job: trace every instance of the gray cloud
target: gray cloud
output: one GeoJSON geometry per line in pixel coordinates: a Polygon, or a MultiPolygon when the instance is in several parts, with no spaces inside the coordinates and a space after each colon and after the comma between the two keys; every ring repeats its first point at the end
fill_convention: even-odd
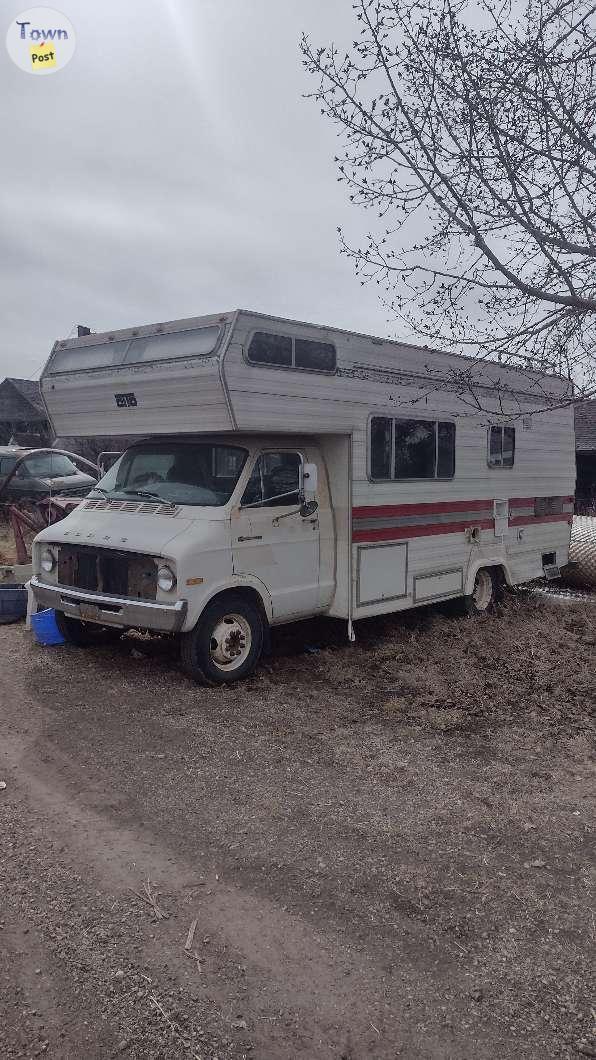
{"type": "MultiPolygon", "coordinates": [[[[77,34],[77,51],[68,67],[52,76],[34,78],[17,69],[4,52],[0,75],[3,170],[0,192],[2,327],[0,338],[0,374],[35,375],[56,337],[66,336],[77,322],[99,330],[217,311],[241,306],[376,333],[386,332],[385,315],[372,289],[361,289],[349,263],[338,257],[337,224],[361,225],[366,221],[348,207],[333,166],[334,134],[313,103],[301,98],[310,85],[300,65],[298,41],[303,28],[322,42],[351,34],[351,10],[347,0],[167,0],[106,0],[91,6],[87,0],[59,0],[57,6],[71,19],[77,34]]],[[[28,4],[11,2],[4,5],[2,33],[28,4]]]]}

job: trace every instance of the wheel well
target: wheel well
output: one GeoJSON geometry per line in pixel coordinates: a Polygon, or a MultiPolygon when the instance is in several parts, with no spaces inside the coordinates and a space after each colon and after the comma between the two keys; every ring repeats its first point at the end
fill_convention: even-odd
{"type": "Polygon", "coordinates": [[[498,562],[492,563],[489,561],[480,564],[476,569],[476,573],[481,570],[488,570],[498,583],[502,586],[509,584],[509,581],[506,568],[504,564],[498,562]]]}
{"type": "Polygon", "coordinates": [[[269,622],[264,604],[262,598],[256,589],[250,586],[234,586],[223,590],[216,594],[208,600],[206,606],[209,606],[216,601],[219,601],[229,596],[240,596],[249,602],[258,609],[262,616],[265,628],[269,627],[269,622]]]}
{"type": "Polygon", "coordinates": [[[506,568],[502,563],[484,563],[478,570],[484,569],[489,571],[493,579],[494,591],[494,597],[497,603],[502,601],[505,590],[509,583],[506,568]]]}
{"type": "Polygon", "coordinates": [[[507,577],[505,567],[501,564],[497,563],[495,564],[487,565],[487,569],[489,569],[491,573],[501,585],[507,583],[507,577]]]}

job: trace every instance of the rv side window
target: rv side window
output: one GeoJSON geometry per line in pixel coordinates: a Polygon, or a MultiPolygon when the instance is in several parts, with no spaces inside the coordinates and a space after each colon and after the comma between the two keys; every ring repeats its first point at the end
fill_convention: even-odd
{"type": "Polygon", "coordinates": [[[515,445],[515,427],[494,425],[489,428],[488,449],[488,462],[490,467],[512,467],[514,463],[515,445]]]}
{"type": "Polygon", "coordinates": [[[296,368],[308,369],[318,371],[334,371],[336,366],[336,351],[334,346],[328,343],[296,338],[295,343],[295,353],[294,364],[296,368]]]}
{"type": "Polygon", "coordinates": [[[437,452],[437,478],[450,478],[454,476],[455,470],[455,424],[450,422],[438,422],[438,429],[437,452]]]}
{"type": "Polygon", "coordinates": [[[257,332],[253,335],[248,352],[249,359],[254,363],[269,365],[291,367],[292,363],[292,341],[289,337],[261,332],[257,332]]]}
{"type": "Polygon", "coordinates": [[[450,422],[407,419],[394,419],[386,417],[372,417],[370,425],[370,477],[374,480],[441,479],[453,478],[455,471],[455,424],[450,422]]]}
{"type": "Polygon", "coordinates": [[[262,454],[258,459],[252,472],[241,501],[242,507],[276,507],[298,504],[301,457],[299,453],[287,452],[268,452],[262,454]]]}
{"type": "Polygon", "coordinates": [[[436,424],[428,421],[408,420],[395,420],[394,432],[395,468],[394,478],[398,479],[421,478],[435,478],[436,450],[436,424]]]}
{"type": "Polygon", "coordinates": [[[392,440],[392,420],[385,417],[373,417],[371,421],[370,436],[371,470],[371,478],[376,479],[388,479],[392,477],[391,462],[392,440]]]}
{"type": "Polygon", "coordinates": [[[264,365],[322,372],[334,372],[336,367],[336,350],[333,344],[314,340],[298,338],[265,332],[254,332],[248,348],[248,359],[251,363],[264,365]]]}

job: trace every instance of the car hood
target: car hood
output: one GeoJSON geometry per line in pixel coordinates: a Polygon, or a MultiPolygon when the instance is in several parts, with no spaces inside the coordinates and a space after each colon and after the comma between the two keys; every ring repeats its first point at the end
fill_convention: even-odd
{"type": "Polygon", "coordinates": [[[149,554],[162,555],[173,540],[192,529],[193,539],[201,536],[201,526],[207,534],[208,528],[212,530],[215,524],[224,525],[227,521],[225,517],[219,516],[215,518],[206,514],[205,509],[190,518],[185,511],[174,515],[148,514],[137,512],[122,512],[106,510],[86,509],[83,504],[62,520],[47,527],[36,538],[36,543],[79,544],[149,554]]]}

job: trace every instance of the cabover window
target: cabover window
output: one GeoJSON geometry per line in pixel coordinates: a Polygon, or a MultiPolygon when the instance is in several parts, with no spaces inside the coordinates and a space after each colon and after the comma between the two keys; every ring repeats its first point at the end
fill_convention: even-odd
{"type": "Polygon", "coordinates": [[[336,350],[333,344],[324,342],[258,331],[253,334],[248,350],[248,358],[250,363],[323,372],[334,372],[336,367],[336,350]]]}
{"type": "Polygon", "coordinates": [[[395,419],[388,417],[372,417],[370,424],[370,475],[373,480],[444,479],[453,477],[455,469],[455,424],[445,421],[437,421],[406,419],[395,419]]]}
{"type": "Polygon", "coordinates": [[[490,427],[488,441],[488,463],[490,467],[512,467],[514,463],[515,443],[515,427],[495,425],[490,427]]]}
{"type": "Polygon", "coordinates": [[[49,374],[85,370],[100,367],[107,367],[146,361],[168,360],[207,355],[214,352],[219,340],[221,329],[218,324],[179,332],[153,334],[135,338],[103,342],[93,345],[59,349],[55,352],[49,370],[49,374]]]}

